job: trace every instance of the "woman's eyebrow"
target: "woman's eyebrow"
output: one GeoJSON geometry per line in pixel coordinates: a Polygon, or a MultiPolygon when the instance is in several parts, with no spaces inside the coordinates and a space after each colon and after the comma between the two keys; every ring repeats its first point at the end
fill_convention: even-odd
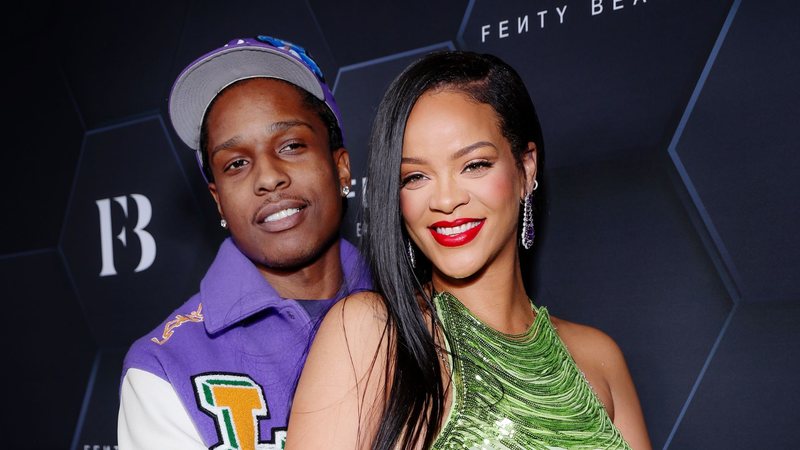
{"type": "Polygon", "coordinates": [[[460,158],[480,148],[484,147],[489,146],[496,149],[495,145],[487,141],[479,141],[469,145],[457,151],[451,155],[451,160],[455,160],[460,158]]]}
{"type": "MultiPolygon", "coordinates": [[[[496,149],[497,147],[493,144],[487,141],[479,141],[460,149],[453,153],[450,157],[451,160],[456,160],[480,148],[488,146],[496,149]]],[[[421,158],[415,157],[401,157],[401,163],[412,164],[424,164],[425,160],[421,158]]]]}

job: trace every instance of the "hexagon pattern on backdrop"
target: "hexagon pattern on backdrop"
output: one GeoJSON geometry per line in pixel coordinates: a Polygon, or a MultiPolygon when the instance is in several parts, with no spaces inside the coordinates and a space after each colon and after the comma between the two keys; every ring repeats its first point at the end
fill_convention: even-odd
{"type": "Polygon", "coordinates": [[[800,220],[800,189],[796,180],[800,171],[800,158],[794,157],[800,137],[800,86],[800,69],[794,61],[794,55],[800,53],[800,27],[796,26],[800,11],[798,3],[784,4],[779,14],[771,3],[744,2],[734,21],[696,100],[673,154],[677,162],[685,167],[684,180],[696,190],[699,208],[705,209],[705,220],[726,252],[726,261],[736,280],[743,302],[794,301],[800,294],[800,240],[786,233],[795,228],[800,220]]]}
{"type": "MultiPolygon", "coordinates": [[[[54,247],[58,243],[62,219],[65,211],[84,132],[83,119],[74,106],[71,93],[55,58],[44,58],[40,49],[53,45],[45,35],[32,35],[24,39],[6,40],[14,43],[8,50],[9,65],[13,60],[13,69],[2,71],[3,86],[8,86],[10,97],[5,109],[19,119],[3,122],[6,163],[3,178],[5,189],[0,205],[4,215],[4,229],[14,229],[0,236],[0,255],[54,247]]],[[[28,14],[44,22],[45,12],[34,10],[28,14]]],[[[25,24],[36,23],[31,17],[25,24]]]]}
{"type": "Polygon", "coordinates": [[[213,248],[197,244],[207,242],[201,228],[195,225],[198,214],[197,207],[175,156],[175,152],[164,131],[164,123],[159,115],[118,126],[96,130],[86,135],[64,228],[61,245],[79,297],[96,339],[105,346],[120,347],[128,345],[142,334],[144,324],[157,325],[164,317],[166,312],[172,311],[197,289],[198,276],[213,258],[213,248]]]}
{"type": "Polygon", "coordinates": [[[668,2],[620,1],[509,1],[499,9],[494,1],[476,0],[459,38],[469,50],[496,54],[511,64],[526,81],[544,128],[546,143],[552,150],[548,153],[548,167],[557,167],[612,158],[619,154],[663,151],[664,138],[671,133],[729,9],[732,1],[695,2],[691,0],[672,0],[668,2]]]}
{"type": "Polygon", "coordinates": [[[20,68],[5,85],[18,87],[9,104],[21,120],[11,131],[7,182],[12,188],[8,210],[18,231],[4,235],[1,260],[3,285],[19,323],[11,327],[12,343],[28,373],[22,387],[41,394],[15,399],[33,413],[57,405],[44,431],[40,422],[14,435],[14,447],[96,449],[115,446],[118,373],[126,347],[192,294],[225,233],[216,226],[217,215],[192,157],[169,126],[165,102],[172,79],[193,59],[233,38],[262,33],[283,37],[308,48],[321,65],[341,107],[353,168],[354,187],[343,234],[356,241],[369,133],[376,105],[392,78],[412,60],[433,49],[454,48],[497,54],[519,70],[532,94],[544,129],[548,163],[543,176],[547,194],[546,230],[538,235],[535,253],[524,255],[527,281],[534,300],[559,316],[599,327],[616,339],[625,354],[643,404],[654,448],[786,447],[800,438],[791,386],[797,369],[798,261],[800,238],[793,232],[800,195],[795,180],[800,161],[793,150],[800,111],[797,5],[790,1],[584,0],[490,2],[482,0],[363,5],[358,2],[173,2],[168,5],[30,4],[10,30],[18,35],[31,29],[54,30],[23,41],[12,50],[20,68]]]}
{"type": "Polygon", "coordinates": [[[65,448],[70,441],[75,430],[75,421],[81,411],[84,392],[91,376],[98,344],[92,337],[85,316],[78,304],[58,250],[53,249],[0,259],[0,286],[4,287],[4,301],[8,323],[4,328],[7,360],[4,367],[4,379],[9,383],[5,399],[13,406],[14,427],[8,427],[3,446],[7,448],[65,448]],[[48,410],[45,415],[54,420],[34,420],[48,410]]]}

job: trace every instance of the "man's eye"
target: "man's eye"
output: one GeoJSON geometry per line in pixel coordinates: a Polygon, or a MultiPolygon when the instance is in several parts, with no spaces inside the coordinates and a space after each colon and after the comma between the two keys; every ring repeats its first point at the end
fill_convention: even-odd
{"type": "Polygon", "coordinates": [[[239,169],[243,167],[249,163],[244,159],[238,159],[233,161],[226,166],[225,171],[239,169]]]}
{"type": "Polygon", "coordinates": [[[297,142],[292,142],[282,147],[279,151],[279,153],[290,153],[288,154],[294,153],[305,147],[305,145],[301,143],[297,142]]]}

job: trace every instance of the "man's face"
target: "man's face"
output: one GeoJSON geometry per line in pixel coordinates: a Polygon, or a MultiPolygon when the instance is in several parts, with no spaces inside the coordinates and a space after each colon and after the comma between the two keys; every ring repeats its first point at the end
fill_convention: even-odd
{"type": "Polygon", "coordinates": [[[349,157],[345,148],[330,151],[327,128],[316,112],[304,105],[302,95],[292,86],[279,80],[258,78],[236,84],[225,90],[212,106],[207,118],[209,163],[214,179],[209,188],[237,246],[253,261],[265,267],[279,269],[297,269],[309,264],[330,248],[338,235],[342,212],[341,187],[350,184],[349,157]]]}

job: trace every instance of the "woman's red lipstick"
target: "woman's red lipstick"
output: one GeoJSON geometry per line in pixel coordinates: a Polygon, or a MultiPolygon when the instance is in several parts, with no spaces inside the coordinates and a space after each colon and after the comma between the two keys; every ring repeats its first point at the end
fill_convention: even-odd
{"type": "Polygon", "coordinates": [[[455,247],[467,244],[477,236],[483,225],[486,219],[465,218],[452,221],[440,221],[433,224],[428,227],[434,239],[441,245],[448,247],[455,247]],[[466,224],[472,224],[464,231],[452,234],[446,234],[438,232],[437,229],[458,227],[466,224]]]}

